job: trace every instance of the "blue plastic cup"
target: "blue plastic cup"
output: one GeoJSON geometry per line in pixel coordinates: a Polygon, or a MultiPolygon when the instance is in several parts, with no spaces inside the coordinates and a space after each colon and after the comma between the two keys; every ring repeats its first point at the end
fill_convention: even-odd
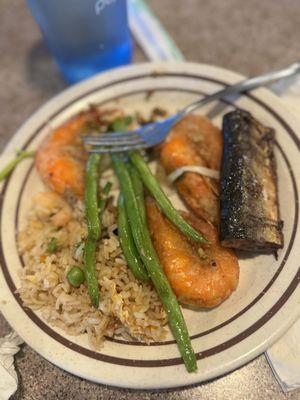
{"type": "Polygon", "coordinates": [[[132,56],[132,44],[128,25],[126,0],[27,0],[32,13],[39,26],[45,40],[66,81],[71,84],[91,76],[98,72],[122,65],[130,63],[132,56]]]}

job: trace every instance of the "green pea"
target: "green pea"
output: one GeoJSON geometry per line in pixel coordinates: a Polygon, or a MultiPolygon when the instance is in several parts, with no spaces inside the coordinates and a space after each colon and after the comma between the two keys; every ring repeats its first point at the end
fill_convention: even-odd
{"type": "Polygon", "coordinates": [[[57,250],[58,248],[58,244],[57,239],[58,238],[52,237],[48,243],[47,247],[47,251],[50,253],[55,253],[57,250]]]}
{"type": "Polygon", "coordinates": [[[85,280],[85,276],[83,271],[80,267],[74,266],[69,270],[69,271],[67,274],[67,278],[69,282],[73,287],[78,288],[85,280]]]}

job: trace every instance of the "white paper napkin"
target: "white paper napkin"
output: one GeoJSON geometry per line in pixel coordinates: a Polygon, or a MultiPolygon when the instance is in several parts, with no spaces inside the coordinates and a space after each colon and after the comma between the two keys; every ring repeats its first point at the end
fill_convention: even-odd
{"type": "Polygon", "coordinates": [[[265,353],[266,357],[275,376],[282,389],[286,392],[299,388],[300,388],[300,321],[299,319],[279,341],[278,341],[265,353]]]}
{"type": "Polygon", "coordinates": [[[14,332],[12,332],[0,339],[0,400],[5,400],[9,399],[11,395],[15,393],[18,385],[18,379],[17,374],[14,367],[14,355],[19,351],[19,347],[24,341],[14,332]]]}

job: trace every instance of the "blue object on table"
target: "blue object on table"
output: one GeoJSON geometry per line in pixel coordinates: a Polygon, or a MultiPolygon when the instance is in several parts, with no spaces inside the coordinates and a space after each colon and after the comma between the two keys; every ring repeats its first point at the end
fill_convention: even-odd
{"type": "Polygon", "coordinates": [[[111,68],[130,63],[132,56],[132,44],[128,25],[126,0],[27,0],[32,13],[38,24],[46,42],[65,79],[69,83],[74,83],[86,78],[98,72],[111,68]]]}

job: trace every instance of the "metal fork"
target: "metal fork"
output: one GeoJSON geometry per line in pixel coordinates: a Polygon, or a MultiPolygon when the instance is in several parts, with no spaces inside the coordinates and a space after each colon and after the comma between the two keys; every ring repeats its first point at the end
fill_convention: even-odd
{"type": "Polygon", "coordinates": [[[283,69],[278,70],[244,80],[236,84],[227,87],[195,102],[189,105],[174,115],[165,120],[147,124],[133,131],[111,133],[95,136],[83,136],[82,139],[87,146],[87,150],[92,153],[104,153],[121,152],[151,147],[163,141],[173,126],[181,120],[188,114],[200,107],[214,100],[233,94],[245,92],[255,88],[275,81],[284,78],[288,77],[300,72],[300,62],[296,62],[283,69]]]}

